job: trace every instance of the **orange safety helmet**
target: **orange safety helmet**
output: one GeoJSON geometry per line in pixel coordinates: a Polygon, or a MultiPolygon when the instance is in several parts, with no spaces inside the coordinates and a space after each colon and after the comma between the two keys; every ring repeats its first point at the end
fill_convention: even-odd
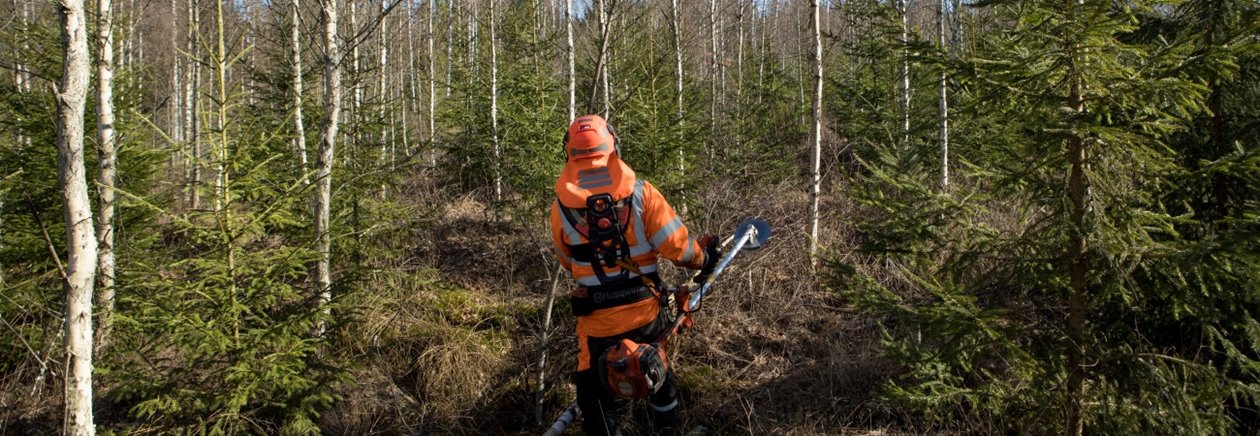
{"type": "Polygon", "coordinates": [[[613,152],[620,156],[620,143],[613,126],[607,123],[600,115],[591,114],[574,119],[570,125],[564,136],[565,153],[568,161],[579,159],[599,159],[613,152]]]}
{"type": "Polygon", "coordinates": [[[577,209],[586,207],[586,200],[589,196],[607,193],[617,200],[629,197],[633,192],[635,173],[620,158],[620,143],[613,128],[599,115],[591,114],[579,117],[573,120],[564,136],[564,144],[567,163],[564,170],[556,182],[555,188],[560,201],[563,206],[577,209]]]}

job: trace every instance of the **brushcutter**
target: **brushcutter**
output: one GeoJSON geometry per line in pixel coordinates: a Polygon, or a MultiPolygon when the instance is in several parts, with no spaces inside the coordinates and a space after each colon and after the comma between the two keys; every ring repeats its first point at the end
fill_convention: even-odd
{"type": "MultiPolygon", "coordinates": [[[[689,291],[684,288],[674,293],[677,298],[674,303],[679,305],[677,315],[672,323],[653,344],[665,344],[673,335],[683,332],[693,324],[693,314],[701,308],[703,299],[711,291],[716,280],[740,251],[759,249],[767,243],[771,235],[771,227],[765,220],[750,219],[741,223],[728,241],[734,243],[707,279],[694,290],[689,291]]],[[[664,365],[664,352],[652,345],[635,343],[627,339],[604,355],[615,360],[623,372],[619,375],[600,377],[609,382],[614,393],[629,398],[643,398],[663,380],[663,372],[669,368],[664,365]]],[[[550,436],[563,434],[568,425],[574,421],[580,411],[576,402],[569,405],[543,435],[550,436]]]]}

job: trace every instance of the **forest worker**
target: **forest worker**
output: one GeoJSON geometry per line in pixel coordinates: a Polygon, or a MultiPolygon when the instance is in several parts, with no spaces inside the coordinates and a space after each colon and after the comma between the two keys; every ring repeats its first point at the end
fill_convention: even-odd
{"type": "MultiPolygon", "coordinates": [[[[578,405],[582,413],[582,427],[587,435],[617,434],[620,411],[613,392],[599,370],[600,357],[623,339],[646,343],[654,341],[670,324],[670,314],[661,290],[663,286],[657,271],[658,255],[682,267],[702,270],[695,282],[702,282],[712,271],[719,257],[716,238],[706,234],[698,242],[691,238],[681,219],[653,185],[636,177],[634,172],[620,157],[620,143],[613,128],[599,115],[586,115],[573,120],[564,138],[566,165],[555,185],[558,201],[553,205],[550,220],[552,237],[560,264],[572,274],[578,284],[571,296],[571,305],[577,320],[578,363],[575,378],[578,405]]],[[[672,370],[667,370],[663,382],[648,395],[656,430],[676,429],[678,423],[678,392],[672,370]]]]}

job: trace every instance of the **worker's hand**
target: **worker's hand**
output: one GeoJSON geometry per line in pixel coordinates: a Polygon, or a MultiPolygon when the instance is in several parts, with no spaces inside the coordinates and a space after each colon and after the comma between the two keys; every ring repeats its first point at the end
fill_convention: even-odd
{"type": "Polygon", "coordinates": [[[719,241],[717,237],[713,235],[707,234],[701,237],[698,242],[705,256],[700,272],[693,280],[696,284],[703,284],[713,272],[721,256],[719,249],[719,241]]]}

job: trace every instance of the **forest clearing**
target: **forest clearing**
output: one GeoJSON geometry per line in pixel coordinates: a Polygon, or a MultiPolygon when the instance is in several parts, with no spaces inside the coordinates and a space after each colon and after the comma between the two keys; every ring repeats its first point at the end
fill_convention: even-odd
{"type": "Polygon", "coordinates": [[[0,435],[65,434],[657,434],[1254,434],[1260,431],[1260,2],[1241,0],[0,0],[0,435]]]}

